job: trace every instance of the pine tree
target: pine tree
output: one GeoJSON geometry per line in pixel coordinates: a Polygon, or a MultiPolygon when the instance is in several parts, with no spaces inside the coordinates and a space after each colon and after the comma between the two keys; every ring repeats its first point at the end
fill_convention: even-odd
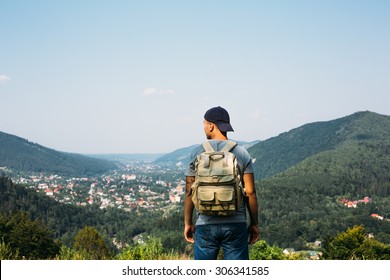
{"type": "Polygon", "coordinates": [[[74,249],[86,252],[92,260],[98,260],[109,259],[112,257],[112,253],[105,244],[103,238],[95,228],[86,226],[79,231],[75,238],[74,245],[74,249]]]}

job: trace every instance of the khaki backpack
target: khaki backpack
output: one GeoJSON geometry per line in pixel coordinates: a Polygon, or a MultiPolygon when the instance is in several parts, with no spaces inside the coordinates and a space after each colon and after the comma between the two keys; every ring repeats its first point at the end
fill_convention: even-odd
{"type": "Polygon", "coordinates": [[[238,144],[228,140],[221,151],[215,151],[209,142],[207,141],[202,144],[205,151],[198,155],[195,161],[195,181],[191,188],[192,200],[196,209],[200,214],[216,216],[227,216],[232,215],[240,208],[245,194],[238,168],[236,156],[230,151],[238,144]]]}

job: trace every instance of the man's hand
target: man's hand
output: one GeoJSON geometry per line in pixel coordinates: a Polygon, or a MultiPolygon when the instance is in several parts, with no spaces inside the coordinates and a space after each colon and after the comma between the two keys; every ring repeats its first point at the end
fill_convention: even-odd
{"type": "Polygon", "coordinates": [[[259,240],[259,236],[260,230],[258,225],[250,225],[248,229],[250,237],[248,242],[249,244],[253,244],[259,240]]]}
{"type": "Polygon", "coordinates": [[[185,225],[184,230],[184,235],[186,240],[191,243],[194,243],[194,239],[193,235],[194,231],[194,226],[190,225],[185,225]]]}
{"type": "Polygon", "coordinates": [[[191,188],[193,184],[195,181],[195,176],[186,176],[186,195],[184,201],[184,235],[186,240],[191,243],[194,243],[194,239],[193,235],[194,231],[194,227],[192,222],[192,218],[194,207],[192,199],[190,195],[191,193],[191,188]]]}

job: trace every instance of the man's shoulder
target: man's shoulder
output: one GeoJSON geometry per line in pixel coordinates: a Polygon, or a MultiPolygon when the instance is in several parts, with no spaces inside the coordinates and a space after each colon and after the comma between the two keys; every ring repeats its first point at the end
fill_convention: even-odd
{"type": "Polygon", "coordinates": [[[229,142],[237,144],[232,148],[232,150],[247,151],[245,147],[241,145],[236,141],[232,140],[205,140],[205,141],[201,143],[194,146],[193,151],[204,151],[203,144],[204,146],[205,142],[209,142],[213,148],[217,151],[223,149],[224,146],[229,142]]]}
{"type": "Polygon", "coordinates": [[[249,154],[246,148],[238,143],[236,142],[237,144],[232,151],[234,152],[238,152],[244,154],[249,154]]]}
{"type": "Polygon", "coordinates": [[[235,141],[233,140],[207,140],[193,147],[192,152],[192,156],[195,156],[205,151],[203,144],[207,141],[209,142],[215,151],[219,151],[223,149],[223,148],[227,143],[228,142],[233,142],[237,144],[230,150],[230,151],[235,154],[242,155],[249,155],[249,154],[246,148],[235,141]]]}

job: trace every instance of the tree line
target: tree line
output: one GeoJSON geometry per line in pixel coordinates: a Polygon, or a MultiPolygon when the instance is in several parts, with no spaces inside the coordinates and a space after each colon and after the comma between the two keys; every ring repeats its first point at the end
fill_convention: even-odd
{"type": "MultiPolygon", "coordinates": [[[[115,208],[101,209],[92,206],[84,207],[61,204],[41,194],[26,189],[22,186],[13,184],[9,178],[0,177],[0,237],[2,258],[9,259],[15,258],[40,259],[157,259],[181,259],[191,258],[193,248],[184,241],[182,234],[183,224],[183,215],[180,207],[168,214],[147,211],[127,212],[115,208]],[[134,237],[140,237],[141,242],[134,237]],[[156,251],[151,250],[156,246],[156,251]]],[[[297,250],[308,249],[307,243],[316,240],[320,234],[324,237],[323,250],[324,258],[358,258],[354,255],[330,253],[335,244],[334,238],[347,229],[360,224],[362,228],[359,234],[365,236],[358,245],[374,247],[370,258],[380,259],[388,258],[388,222],[376,220],[365,216],[376,206],[368,205],[354,209],[348,209],[343,206],[334,206],[331,200],[327,202],[330,206],[324,210],[316,209],[315,204],[323,200],[319,197],[311,202],[316,196],[306,190],[296,193],[287,186],[283,191],[286,197],[291,197],[285,207],[280,207],[276,210],[267,210],[264,204],[260,213],[262,242],[250,247],[253,259],[280,259],[287,258],[282,252],[282,248],[293,247],[297,250]],[[308,199],[298,203],[300,209],[304,206],[301,213],[294,210],[294,201],[304,197],[308,199]],[[374,238],[366,241],[368,233],[372,233],[375,228],[379,231],[374,233],[374,238]],[[266,256],[259,253],[265,249],[270,254],[266,256]],[[272,215],[276,219],[268,219],[268,215],[272,215]],[[329,216],[329,219],[321,219],[325,216],[329,216]]],[[[278,202],[278,196],[271,189],[270,201],[278,202]]],[[[300,256],[290,256],[289,258],[300,258],[300,256]]],[[[363,252],[367,250],[358,249],[363,252]]]]}
{"type": "MultiPolygon", "coordinates": [[[[22,259],[37,260],[155,260],[192,259],[191,253],[186,254],[175,252],[166,248],[159,237],[149,236],[141,242],[128,245],[116,251],[111,249],[107,244],[99,231],[95,227],[86,226],[78,231],[71,245],[67,246],[50,237],[50,231],[38,220],[31,221],[24,212],[17,212],[9,215],[0,214],[0,260],[17,260],[22,259]]],[[[332,237],[327,237],[321,251],[320,259],[339,260],[390,260],[390,244],[384,244],[368,236],[363,226],[355,226],[332,237]]],[[[261,240],[250,247],[250,260],[293,260],[308,258],[301,253],[287,255],[278,247],[269,245],[265,240],[261,240]]],[[[223,258],[220,252],[219,259],[223,258]]]]}

